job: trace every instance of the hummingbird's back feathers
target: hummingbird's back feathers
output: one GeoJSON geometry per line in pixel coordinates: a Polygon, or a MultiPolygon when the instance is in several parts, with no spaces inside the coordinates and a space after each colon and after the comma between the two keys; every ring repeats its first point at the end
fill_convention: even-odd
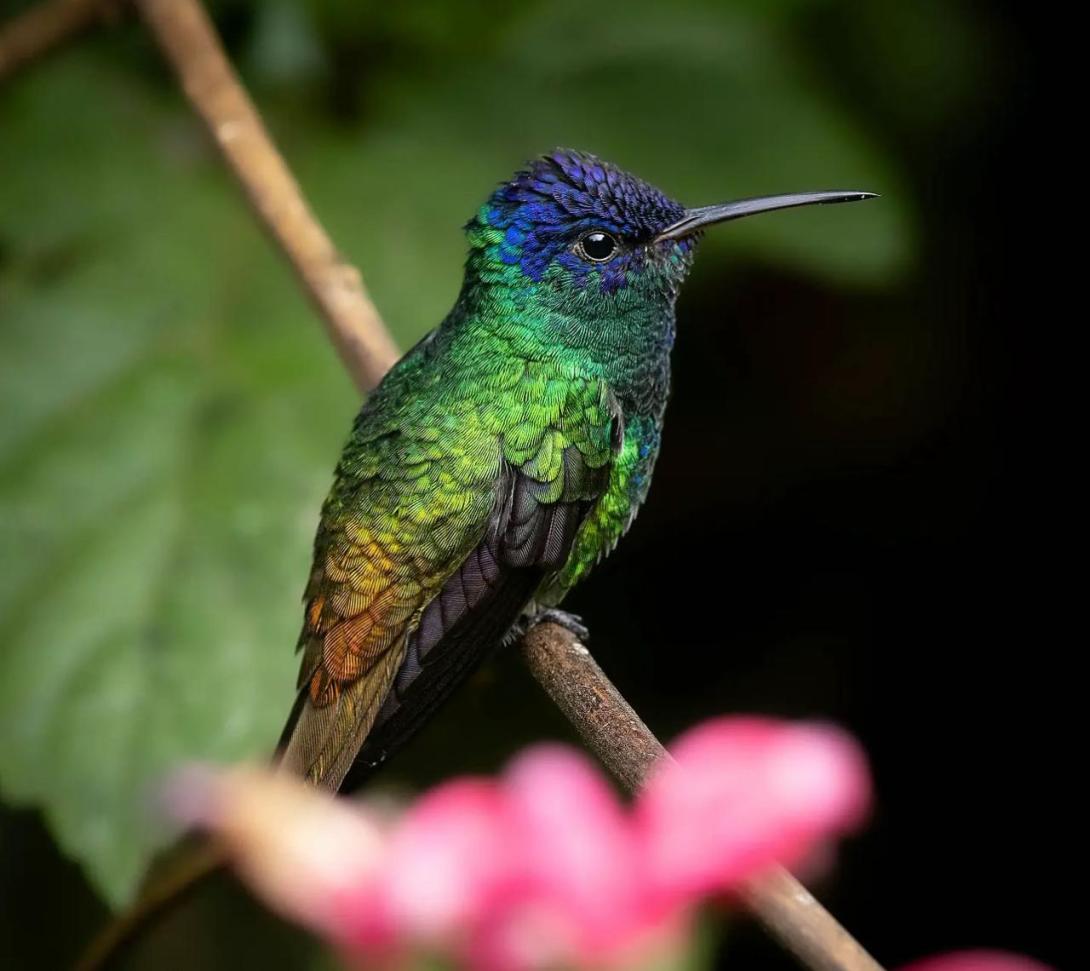
{"type": "Polygon", "coordinates": [[[404,743],[490,650],[501,643],[547,578],[556,574],[568,561],[578,529],[610,484],[612,464],[607,460],[596,466],[589,464],[582,452],[554,429],[546,435],[534,459],[516,468],[505,459],[494,508],[484,537],[423,611],[418,627],[410,634],[406,653],[390,693],[360,753],[357,766],[347,785],[354,786],[404,743]],[[549,468],[553,449],[558,450],[559,462],[549,468]]]}
{"type": "Polygon", "coordinates": [[[340,465],[315,543],[315,565],[306,595],[299,700],[282,740],[282,765],[332,790],[341,786],[358,751],[363,763],[383,761],[510,629],[545,578],[565,565],[580,524],[610,484],[610,467],[622,421],[618,405],[600,379],[557,370],[556,364],[482,352],[453,385],[441,381],[451,352],[449,335],[423,345],[395,370],[362,411],[340,465]]]}

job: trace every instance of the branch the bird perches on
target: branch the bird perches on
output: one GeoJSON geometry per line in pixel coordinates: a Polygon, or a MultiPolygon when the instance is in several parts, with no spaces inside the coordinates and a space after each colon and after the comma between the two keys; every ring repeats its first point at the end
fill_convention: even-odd
{"type": "MultiPolygon", "coordinates": [[[[292,173],[272,143],[254,105],[240,83],[199,0],[131,0],[178,77],[179,83],[242,187],[259,220],[291,264],[358,388],[371,390],[397,358],[396,347],[365,290],[359,272],[340,257],[329,237],[309,208],[292,173]]],[[[555,623],[537,624],[522,640],[521,652],[531,672],[595,754],[629,792],[637,789],[665,750],[575,636],[555,623]]],[[[812,971],[883,971],[878,963],[794,877],[781,868],[753,880],[742,894],[747,907],[779,942],[812,971]]],[[[116,9],[117,0],[52,0],[0,31],[0,78],[96,20],[94,13],[116,9]]]]}

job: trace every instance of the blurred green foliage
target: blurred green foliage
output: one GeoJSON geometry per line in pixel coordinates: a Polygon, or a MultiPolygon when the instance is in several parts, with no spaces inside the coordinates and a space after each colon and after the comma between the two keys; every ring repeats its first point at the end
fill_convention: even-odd
{"type": "MultiPolygon", "coordinates": [[[[152,785],[181,760],[257,758],[271,749],[291,700],[300,596],[320,503],[357,399],[292,278],[259,231],[137,24],[82,42],[0,89],[0,604],[0,788],[6,800],[42,807],[56,837],[114,906],[130,898],[154,847],[164,839],[146,812],[152,785]]],[[[493,185],[529,156],[560,144],[591,150],[632,169],[692,205],[793,188],[858,187],[886,193],[884,204],[854,208],[848,221],[813,210],[748,222],[710,239],[698,272],[712,274],[739,260],[773,260],[860,286],[889,281],[911,261],[912,233],[896,167],[861,130],[844,95],[826,83],[800,40],[814,2],[675,3],[363,4],[349,0],[234,0],[212,5],[224,36],[314,207],[348,257],[358,263],[402,346],[439,321],[456,294],[463,260],[459,229],[493,185]]]]}

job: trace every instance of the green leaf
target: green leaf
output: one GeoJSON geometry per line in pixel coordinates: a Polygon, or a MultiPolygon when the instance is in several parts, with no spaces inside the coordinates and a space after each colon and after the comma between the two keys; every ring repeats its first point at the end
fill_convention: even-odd
{"type": "MultiPolygon", "coordinates": [[[[129,899],[152,851],[164,838],[147,807],[155,783],[181,760],[259,758],[271,750],[292,697],[301,594],[319,507],[358,400],[287,268],[272,250],[177,93],[120,47],[71,50],[0,90],[5,172],[0,184],[0,613],[0,789],[9,800],[42,807],[59,842],[115,906],[129,899]]],[[[855,186],[889,193],[879,204],[767,217],[712,236],[697,272],[714,273],[737,256],[791,262],[802,270],[867,283],[890,278],[908,261],[911,237],[895,171],[802,63],[783,28],[794,4],[716,9],[701,4],[661,5],[635,0],[619,17],[608,7],[568,3],[534,4],[493,24],[472,58],[452,69],[444,34],[428,34],[420,46],[435,62],[386,66],[367,122],[348,127],[317,104],[266,104],[269,122],[320,216],[347,256],[358,264],[403,347],[441,319],[457,292],[464,253],[459,229],[490,189],[524,159],[559,144],[589,149],[624,164],[691,204],[771,191],[855,186]]],[[[272,85],[320,76],[333,58],[314,45],[359,42],[366,37],[292,37],[290,8],[280,3],[249,39],[255,73],[272,85]]],[[[392,43],[417,29],[408,16],[386,26],[392,43]]]]}
{"type": "Polygon", "coordinates": [[[354,393],[316,330],[309,310],[184,114],[132,97],[132,86],[82,61],[60,65],[21,87],[0,109],[4,137],[41,166],[18,166],[0,190],[0,234],[8,253],[0,279],[0,405],[6,417],[0,433],[0,613],[6,642],[0,656],[0,780],[7,798],[43,806],[62,846],[83,862],[111,903],[126,901],[160,837],[146,808],[152,785],[171,767],[188,758],[240,759],[270,751],[291,700],[300,585],[319,506],[340,439],[355,407],[354,393]],[[89,90],[96,94],[61,133],[53,123],[55,105],[78,105],[89,90]]]}
{"type": "Polygon", "coordinates": [[[702,912],[687,929],[687,933],[680,934],[677,940],[658,951],[653,951],[633,961],[630,966],[630,971],[708,971],[717,966],[716,957],[724,938],[724,922],[719,914],[702,912]]]}
{"type": "Polygon", "coordinates": [[[469,59],[439,83],[407,75],[389,82],[380,114],[336,146],[307,177],[338,237],[360,254],[370,280],[398,279],[393,310],[419,295],[409,281],[445,277],[442,298],[428,307],[434,317],[445,311],[460,274],[463,241],[456,231],[491,187],[524,160],[559,145],[590,150],[640,174],[686,204],[697,205],[766,193],[829,188],[858,188],[882,193],[881,200],[845,208],[821,207],[746,220],[708,235],[696,272],[717,272],[737,258],[777,262],[849,282],[875,285],[900,274],[911,261],[913,231],[899,174],[800,58],[787,26],[744,7],[632,0],[621,15],[607,5],[552,3],[535,8],[509,25],[494,44],[492,56],[469,59]]]}

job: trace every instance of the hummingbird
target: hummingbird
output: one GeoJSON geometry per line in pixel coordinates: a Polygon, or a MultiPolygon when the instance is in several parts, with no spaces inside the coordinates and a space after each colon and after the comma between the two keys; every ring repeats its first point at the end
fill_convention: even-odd
{"type": "Polygon", "coordinates": [[[461,291],[450,313],[391,369],[357,415],[321,513],[306,591],[298,694],[278,749],[282,767],[329,791],[353,788],[400,748],[486,656],[530,625],[547,617],[583,634],[579,620],[559,610],[564,597],[615,547],[646,498],[660,446],[675,336],[675,303],[705,229],[719,223],[784,208],[871,199],[873,192],[831,191],[776,195],[687,209],[653,186],[592,154],[560,149],[538,158],[498,187],[465,227],[469,250],[461,291]]]}

